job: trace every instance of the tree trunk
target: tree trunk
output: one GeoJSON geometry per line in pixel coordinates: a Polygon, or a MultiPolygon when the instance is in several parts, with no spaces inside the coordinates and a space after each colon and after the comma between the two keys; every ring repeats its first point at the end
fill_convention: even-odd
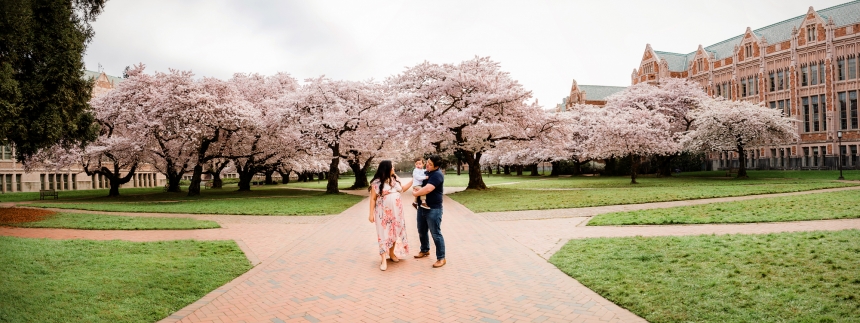
{"type": "Polygon", "coordinates": [[[638,170],[641,161],[639,156],[638,155],[634,155],[632,156],[631,157],[631,184],[638,184],[636,180],[638,170]]]}
{"type": "Polygon", "coordinates": [[[291,171],[289,170],[285,172],[279,171],[278,172],[282,178],[282,184],[289,184],[290,180],[290,175],[291,171]]]}
{"type": "Polygon", "coordinates": [[[166,174],[168,183],[168,192],[181,192],[180,182],[182,179],[183,173],[176,173],[171,171],[166,174]]]}
{"type": "Polygon", "coordinates": [[[530,166],[530,170],[531,172],[530,176],[540,176],[538,169],[538,164],[533,164],[531,165],[530,166]]]}
{"type": "Polygon", "coordinates": [[[522,176],[523,174],[523,168],[525,168],[521,165],[517,165],[515,166],[516,170],[516,175],[518,176],[522,176]]]}
{"type": "Polygon", "coordinates": [[[501,170],[500,165],[497,164],[496,167],[496,174],[499,175],[501,174],[501,170]]]}
{"type": "Polygon", "coordinates": [[[200,187],[202,171],[203,167],[199,164],[194,167],[191,182],[189,186],[188,192],[188,196],[200,196],[200,187]]]}
{"type": "Polygon", "coordinates": [[[744,149],[744,145],[738,145],[739,161],[739,166],[737,178],[748,178],[747,172],[746,169],[746,154],[744,149]]]}
{"type": "Polygon", "coordinates": [[[551,169],[552,167],[551,174],[548,176],[555,177],[556,177],[560,175],[560,165],[561,163],[557,161],[553,161],[555,162],[551,162],[551,169]]]}
{"type": "Polygon", "coordinates": [[[574,160],[573,163],[573,169],[572,171],[573,175],[581,175],[582,173],[581,166],[583,163],[578,160],[574,160]]]}
{"type": "Polygon", "coordinates": [[[328,173],[328,182],[326,188],[326,194],[339,194],[338,183],[339,171],[338,167],[339,163],[339,157],[332,157],[328,173]]]}
{"type": "Polygon", "coordinates": [[[118,197],[120,196],[119,191],[120,186],[119,181],[115,178],[114,177],[116,176],[110,176],[109,179],[110,188],[108,197],[118,197]]]}
{"type": "Polygon", "coordinates": [[[355,161],[351,161],[348,163],[350,167],[355,175],[355,180],[353,185],[348,189],[355,190],[369,187],[369,184],[367,180],[367,170],[369,166],[372,162],[373,158],[369,158],[363,165],[355,161]]]}
{"type": "Polygon", "coordinates": [[[223,187],[223,182],[220,175],[220,172],[213,172],[212,175],[213,176],[212,181],[212,188],[215,189],[222,189],[223,187]]]}
{"type": "Polygon", "coordinates": [[[466,189],[473,189],[482,190],[488,188],[483,181],[482,177],[480,161],[482,154],[478,153],[464,152],[465,156],[466,156],[465,160],[469,168],[469,181],[466,189]]]}
{"type": "Polygon", "coordinates": [[[268,185],[273,185],[275,184],[272,177],[274,170],[268,170],[264,172],[265,176],[265,184],[268,185]]]}
{"type": "Polygon", "coordinates": [[[458,176],[461,175],[462,160],[458,158],[457,163],[457,174],[458,176]]]}
{"type": "Polygon", "coordinates": [[[507,165],[503,167],[503,171],[505,175],[511,175],[511,169],[509,165],[507,165]]]}
{"type": "Polygon", "coordinates": [[[255,173],[256,172],[250,171],[241,171],[237,166],[237,173],[239,174],[238,191],[251,191],[251,182],[255,173]]]}
{"type": "Polygon", "coordinates": [[[328,178],[327,173],[324,172],[320,172],[318,175],[318,180],[324,180],[328,178]]]}
{"type": "Polygon", "coordinates": [[[656,157],[658,164],[658,169],[657,171],[659,176],[666,177],[671,177],[672,173],[671,164],[674,159],[680,155],[677,154],[673,154],[668,156],[658,156],[656,157]]]}

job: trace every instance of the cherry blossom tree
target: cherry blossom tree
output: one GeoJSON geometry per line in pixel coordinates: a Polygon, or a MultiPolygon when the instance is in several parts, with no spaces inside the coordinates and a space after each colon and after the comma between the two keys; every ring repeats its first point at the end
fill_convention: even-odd
{"type": "Polygon", "coordinates": [[[239,97],[250,109],[254,110],[257,117],[242,124],[236,132],[228,134],[221,145],[227,148],[236,171],[239,175],[239,191],[250,191],[250,183],[254,176],[261,172],[266,174],[267,182],[271,184],[271,175],[288,159],[299,153],[305,153],[299,146],[300,140],[298,130],[293,124],[283,122],[283,117],[287,113],[282,105],[278,104],[278,100],[296,91],[299,86],[298,82],[286,73],[279,73],[273,76],[267,77],[257,74],[235,74],[230,82],[239,97]]]}
{"type": "Polygon", "coordinates": [[[631,183],[636,184],[637,172],[643,156],[664,155],[675,153],[679,150],[678,141],[671,132],[669,118],[654,110],[624,108],[608,106],[604,108],[587,108],[579,111],[582,116],[583,130],[586,134],[587,139],[581,144],[585,157],[594,159],[621,158],[629,156],[632,158],[631,177],[631,183]]]}
{"type": "Polygon", "coordinates": [[[392,98],[392,103],[399,111],[399,117],[411,134],[421,139],[420,150],[459,156],[469,165],[469,183],[466,189],[486,189],[481,173],[481,157],[501,141],[529,141],[552,128],[554,122],[548,122],[544,112],[536,102],[529,103],[533,95],[506,72],[501,71],[499,63],[493,61],[488,57],[477,57],[457,64],[445,64],[441,65],[424,62],[388,79],[389,84],[401,93],[392,98]]]}
{"type": "Polygon", "coordinates": [[[338,181],[342,159],[351,148],[360,145],[355,141],[366,141],[372,138],[356,135],[375,130],[377,135],[384,136],[397,131],[394,124],[378,123],[379,111],[385,99],[384,92],[381,86],[372,81],[362,82],[333,80],[323,77],[309,79],[293,96],[288,96],[284,103],[291,113],[285,117],[286,122],[297,124],[303,140],[309,141],[314,146],[328,148],[329,162],[326,192],[330,194],[339,193],[338,181]]]}
{"type": "Polygon", "coordinates": [[[745,148],[785,144],[795,142],[800,139],[795,131],[794,119],[783,117],[781,111],[772,109],[745,101],[732,101],[720,99],[710,99],[704,102],[704,108],[694,112],[693,130],[685,134],[682,141],[683,146],[688,150],[701,152],[712,151],[733,151],[739,153],[739,163],[738,178],[747,178],[745,148]]]}
{"type": "MultiPolygon", "coordinates": [[[[673,138],[680,139],[680,134],[690,129],[694,120],[692,112],[700,106],[702,101],[708,98],[707,94],[700,88],[699,84],[687,79],[677,78],[670,78],[657,85],[653,85],[646,83],[640,83],[627,88],[623,91],[611,96],[607,100],[607,107],[635,109],[644,109],[658,112],[666,116],[669,123],[669,130],[673,134],[673,138]]],[[[678,156],[680,151],[657,156],[661,176],[671,176],[670,162],[678,156]]]]}

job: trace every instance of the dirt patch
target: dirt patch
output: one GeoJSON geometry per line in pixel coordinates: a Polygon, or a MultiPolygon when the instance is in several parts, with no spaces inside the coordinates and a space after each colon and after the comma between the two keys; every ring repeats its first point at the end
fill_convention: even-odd
{"type": "Polygon", "coordinates": [[[28,222],[35,222],[40,221],[56,213],[56,212],[47,210],[26,208],[16,208],[0,208],[0,225],[5,225],[28,222]]]}

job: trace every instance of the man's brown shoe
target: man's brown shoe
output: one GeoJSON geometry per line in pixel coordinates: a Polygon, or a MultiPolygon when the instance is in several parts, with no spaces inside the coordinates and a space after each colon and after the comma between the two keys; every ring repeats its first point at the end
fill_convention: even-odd
{"type": "Polygon", "coordinates": [[[442,260],[438,260],[431,266],[434,268],[438,268],[444,266],[446,263],[446,259],[440,259],[442,260]]]}
{"type": "Polygon", "coordinates": [[[419,252],[419,254],[414,256],[414,258],[423,258],[429,256],[429,252],[419,252]]]}

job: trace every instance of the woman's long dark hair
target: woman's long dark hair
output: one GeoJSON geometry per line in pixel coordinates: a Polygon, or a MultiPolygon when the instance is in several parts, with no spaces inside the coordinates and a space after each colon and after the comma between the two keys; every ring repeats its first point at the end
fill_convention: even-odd
{"type": "MultiPolygon", "coordinates": [[[[391,179],[391,173],[393,166],[391,160],[384,160],[380,162],[380,163],[371,181],[372,184],[377,178],[380,182],[379,187],[379,195],[381,195],[385,184],[388,183],[391,185],[390,181],[391,179]]],[[[395,180],[397,175],[394,175],[395,180]]]]}

